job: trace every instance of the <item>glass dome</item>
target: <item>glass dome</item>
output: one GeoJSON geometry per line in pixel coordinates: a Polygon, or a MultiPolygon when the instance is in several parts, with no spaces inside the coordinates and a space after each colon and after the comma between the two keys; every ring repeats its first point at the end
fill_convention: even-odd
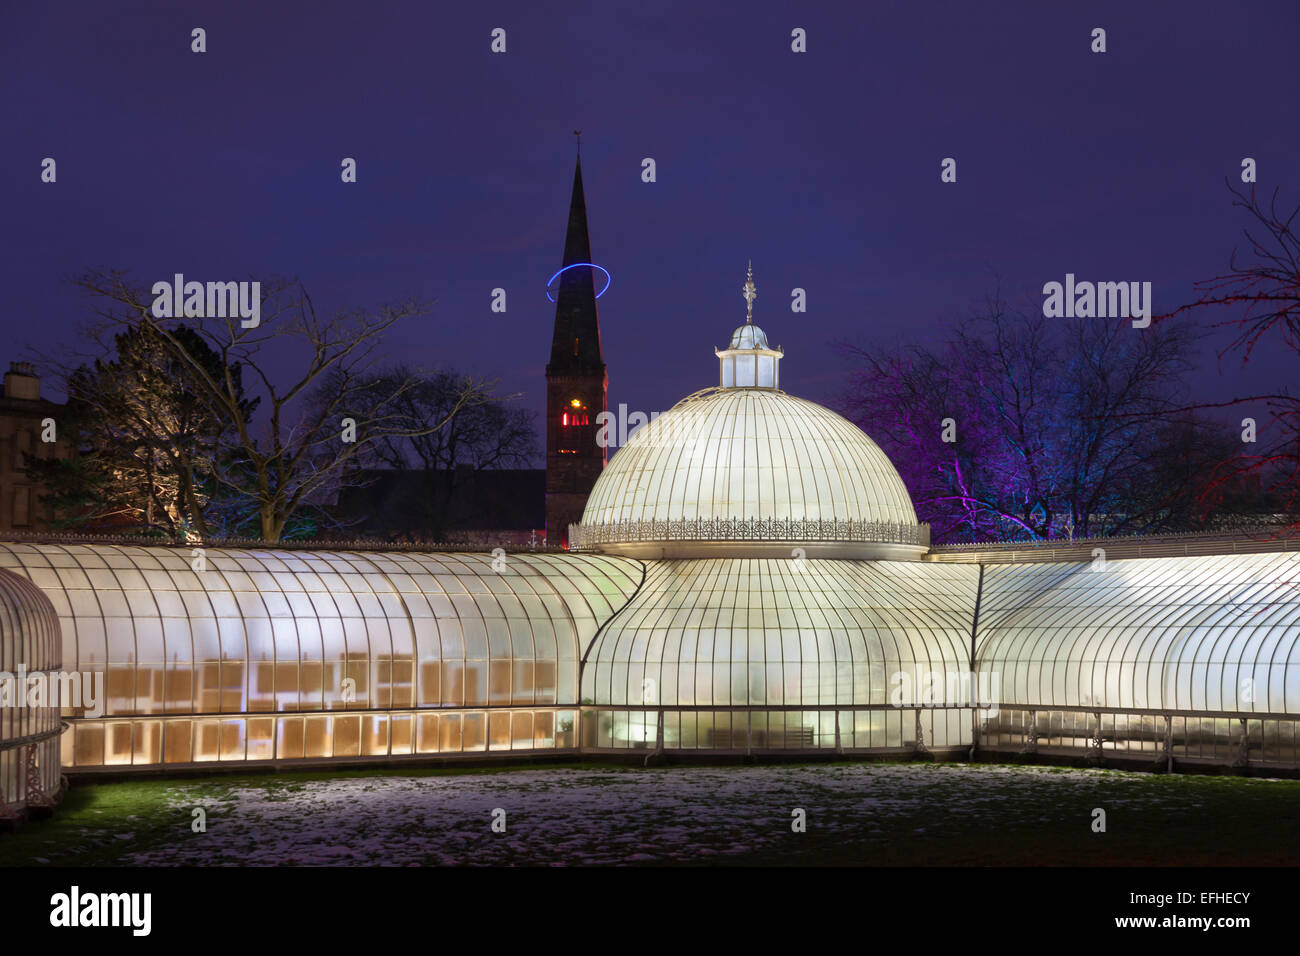
{"type": "MultiPolygon", "coordinates": [[[[670,537],[679,541],[743,540],[752,542],[849,541],[925,545],[925,527],[919,525],[907,489],[885,453],[855,425],[827,408],[773,389],[715,388],[695,393],[635,432],[615,455],[594,486],[577,532],[578,547],[605,545],[598,549],[632,553],[609,545],[670,537]]],[[[758,556],[751,546],[745,554],[758,556]]]]}

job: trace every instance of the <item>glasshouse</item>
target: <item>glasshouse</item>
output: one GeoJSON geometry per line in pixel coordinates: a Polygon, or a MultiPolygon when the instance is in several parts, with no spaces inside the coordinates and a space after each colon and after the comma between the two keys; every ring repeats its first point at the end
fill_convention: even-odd
{"type": "Polygon", "coordinates": [[[63,725],[55,698],[62,653],[59,618],[47,597],[23,575],[0,569],[0,819],[11,818],[26,810],[50,807],[57,798],[61,785],[59,739],[63,725]]]}
{"type": "Polygon", "coordinates": [[[721,385],[693,394],[631,435],[600,475],[564,552],[465,553],[357,548],[165,546],[14,539],[0,544],[0,680],[56,670],[77,693],[57,703],[7,707],[0,717],[0,778],[6,808],[48,798],[62,770],[81,773],[225,764],[387,761],[501,753],[790,754],[1073,755],[1105,760],[1295,768],[1300,766],[1300,538],[1234,535],[932,547],[901,479],[879,446],[844,417],[777,388],[782,352],[748,321],[718,354],[721,385]]]}

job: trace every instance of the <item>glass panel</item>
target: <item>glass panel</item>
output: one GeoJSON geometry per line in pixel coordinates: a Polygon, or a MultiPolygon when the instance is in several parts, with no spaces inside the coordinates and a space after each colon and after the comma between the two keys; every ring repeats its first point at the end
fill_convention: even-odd
{"type": "Polygon", "coordinates": [[[510,715],[511,719],[510,730],[511,738],[510,745],[512,749],[530,749],[535,746],[533,738],[533,713],[524,711],[519,711],[510,715]]]}
{"type": "Polygon", "coordinates": [[[135,721],[133,729],[134,747],[132,758],[132,764],[153,764],[161,762],[161,750],[162,730],[161,721],[154,720],[150,721],[135,721]]]}
{"type": "Polygon", "coordinates": [[[304,724],[306,739],[304,751],[304,756],[308,758],[319,758],[331,756],[332,746],[332,738],[329,717],[310,717],[305,719],[304,724]]]}
{"type": "Polygon", "coordinates": [[[277,719],[277,726],[276,755],[281,759],[299,759],[305,756],[305,745],[304,722],[302,718],[289,717],[277,719]]]}
{"type": "Polygon", "coordinates": [[[188,763],[192,761],[192,722],[188,720],[169,720],[163,723],[164,755],[164,763],[188,763]]]}
{"type": "Polygon", "coordinates": [[[361,717],[353,715],[348,716],[338,715],[333,718],[333,756],[359,756],[361,751],[361,717]]]}
{"type": "Polygon", "coordinates": [[[75,764],[79,766],[96,766],[104,764],[104,727],[102,723],[84,723],[74,726],[75,740],[75,764]]]}
{"type": "Polygon", "coordinates": [[[220,721],[220,760],[246,760],[246,722],[242,719],[220,721]]]}
{"type": "Polygon", "coordinates": [[[194,752],[193,757],[196,762],[217,760],[219,755],[219,747],[221,739],[221,731],[220,720],[202,719],[194,721],[194,752]]]}
{"type": "Polygon", "coordinates": [[[533,714],[533,737],[532,746],[538,748],[550,748],[555,746],[555,713],[548,711],[544,711],[533,714]]]}
{"type": "Polygon", "coordinates": [[[461,715],[455,714],[440,715],[439,722],[439,739],[438,748],[441,752],[454,753],[459,752],[463,749],[462,738],[462,722],[461,715]]]}
{"type": "Polygon", "coordinates": [[[389,719],[386,715],[368,715],[362,718],[364,736],[362,744],[362,752],[366,755],[376,756],[381,755],[386,756],[388,752],[389,740],[388,741],[389,719]]]}
{"type": "Polygon", "coordinates": [[[509,749],[511,745],[511,714],[507,712],[496,711],[489,713],[489,749],[509,749]]]}
{"type": "Polygon", "coordinates": [[[487,741],[486,735],[487,731],[485,717],[482,712],[463,715],[462,728],[462,748],[465,752],[486,750],[487,741]]]}

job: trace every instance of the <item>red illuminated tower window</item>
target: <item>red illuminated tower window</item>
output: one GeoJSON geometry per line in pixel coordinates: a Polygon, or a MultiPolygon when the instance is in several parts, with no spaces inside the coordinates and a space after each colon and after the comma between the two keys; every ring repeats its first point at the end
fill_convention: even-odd
{"type": "Polygon", "coordinates": [[[583,440],[590,422],[590,416],[588,406],[578,398],[573,398],[563,408],[560,413],[560,441],[558,451],[563,454],[576,453],[583,445],[583,440]]]}

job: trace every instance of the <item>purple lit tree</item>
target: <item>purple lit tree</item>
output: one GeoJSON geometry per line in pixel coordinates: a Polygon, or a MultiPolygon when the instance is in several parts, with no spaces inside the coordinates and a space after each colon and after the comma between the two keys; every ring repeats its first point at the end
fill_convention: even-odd
{"type": "Polygon", "coordinates": [[[1050,539],[1194,530],[1208,527],[1238,506],[1220,477],[1235,466],[1235,434],[1186,408],[1184,380],[1196,344],[1187,326],[1173,323],[1136,331],[1127,320],[1047,319],[1040,314],[1010,310],[996,292],[969,321],[951,329],[941,341],[886,349],[844,343],[839,350],[853,362],[841,409],[883,446],[907,484],[921,520],[930,522],[935,542],[1050,539]]]}

